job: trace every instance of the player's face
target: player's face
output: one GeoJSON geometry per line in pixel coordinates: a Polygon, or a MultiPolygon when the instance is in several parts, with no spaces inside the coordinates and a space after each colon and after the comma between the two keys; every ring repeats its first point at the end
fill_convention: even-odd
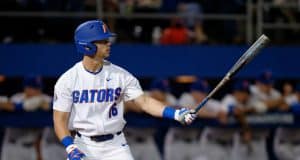
{"type": "Polygon", "coordinates": [[[235,91],[234,94],[235,98],[236,96],[237,101],[238,101],[243,104],[245,104],[247,101],[249,97],[249,94],[247,92],[243,91],[235,91]]]}
{"type": "Polygon", "coordinates": [[[291,84],[289,83],[285,83],[283,86],[283,94],[286,95],[292,94],[293,90],[293,88],[291,84]]]}
{"type": "Polygon", "coordinates": [[[270,94],[270,90],[271,91],[273,87],[272,84],[267,84],[259,83],[259,87],[261,91],[268,94],[269,92],[270,94]]]}
{"type": "Polygon", "coordinates": [[[28,98],[40,95],[41,94],[41,90],[37,88],[27,87],[24,88],[24,93],[27,98],[28,98]]]}
{"type": "Polygon", "coordinates": [[[110,51],[111,42],[107,39],[105,40],[101,40],[94,42],[97,47],[97,49],[96,56],[100,58],[105,58],[109,57],[110,51]]]}
{"type": "Polygon", "coordinates": [[[192,97],[196,100],[197,103],[199,103],[205,98],[207,94],[199,91],[194,91],[196,90],[192,91],[191,92],[192,97]]]}

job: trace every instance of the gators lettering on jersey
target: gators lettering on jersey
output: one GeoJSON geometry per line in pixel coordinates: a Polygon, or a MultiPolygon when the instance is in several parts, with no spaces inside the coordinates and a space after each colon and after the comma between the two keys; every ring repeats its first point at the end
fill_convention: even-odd
{"type": "Polygon", "coordinates": [[[98,89],[84,90],[80,90],[82,91],[76,90],[74,90],[72,94],[73,102],[74,103],[91,103],[98,102],[98,103],[105,102],[111,102],[117,100],[120,96],[122,89],[119,87],[115,89],[114,88],[102,89],[96,90],[98,89]]]}
{"type": "Polygon", "coordinates": [[[55,95],[53,106],[54,109],[62,112],[70,112],[69,127],[70,129],[74,129],[87,136],[100,135],[111,133],[115,133],[122,130],[125,124],[125,121],[123,117],[124,107],[123,102],[134,99],[143,94],[143,92],[137,79],[128,72],[120,67],[114,65],[107,61],[106,60],[101,70],[97,73],[92,73],[86,70],[81,62],[79,62],[61,76],[55,86],[55,95]]]}

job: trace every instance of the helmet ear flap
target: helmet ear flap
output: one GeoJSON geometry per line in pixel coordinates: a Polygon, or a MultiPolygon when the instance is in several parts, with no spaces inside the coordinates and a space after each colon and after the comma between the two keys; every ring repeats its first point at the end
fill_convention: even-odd
{"type": "Polygon", "coordinates": [[[95,54],[97,50],[97,46],[95,44],[87,42],[79,41],[77,41],[76,44],[77,51],[86,55],[91,55],[95,54]]]}

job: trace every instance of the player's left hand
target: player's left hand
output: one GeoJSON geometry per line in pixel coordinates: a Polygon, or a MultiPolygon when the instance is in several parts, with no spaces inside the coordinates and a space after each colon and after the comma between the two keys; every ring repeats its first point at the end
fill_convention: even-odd
{"type": "Polygon", "coordinates": [[[197,116],[195,111],[193,110],[191,110],[187,108],[180,108],[182,109],[177,109],[175,112],[175,120],[179,121],[181,124],[188,125],[192,123],[196,118],[197,116]]]}
{"type": "Polygon", "coordinates": [[[68,155],[68,160],[84,160],[81,158],[85,157],[85,154],[79,150],[77,146],[73,144],[71,145],[70,145],[66,148],[68,155]]]}

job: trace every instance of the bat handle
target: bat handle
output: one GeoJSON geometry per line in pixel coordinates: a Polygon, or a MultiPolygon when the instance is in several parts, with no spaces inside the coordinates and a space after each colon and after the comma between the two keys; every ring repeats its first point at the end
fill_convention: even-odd
{"type": "Polygon", "coordinates": [[[195,108],[195,112],[197,113],[207,102],[209,99],[209,97],[205,97],[207,98],[203,99],[201,103],[195,108]]]}

